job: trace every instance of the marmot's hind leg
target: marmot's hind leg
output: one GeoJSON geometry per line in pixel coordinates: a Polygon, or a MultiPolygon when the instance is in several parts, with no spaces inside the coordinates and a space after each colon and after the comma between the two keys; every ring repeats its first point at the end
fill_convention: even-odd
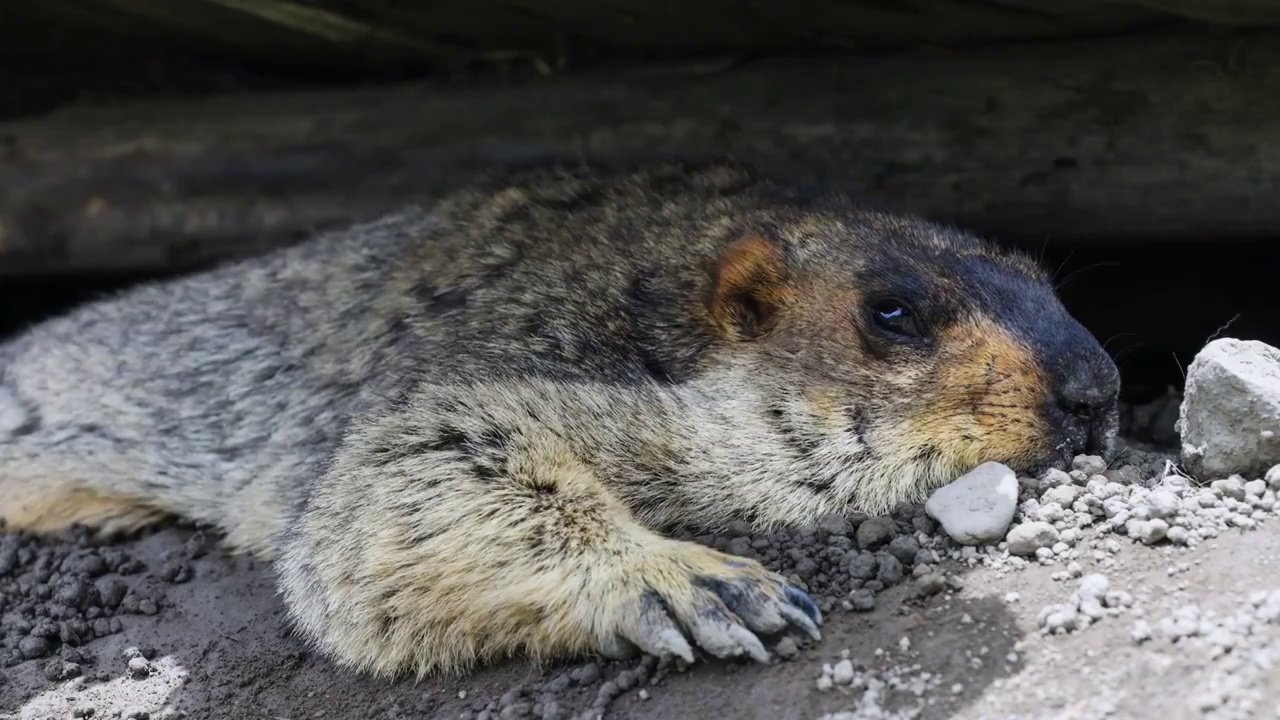
{"type": "Polygon", "coordinates": [[[106,536],[131,533],[165,518],[165,513],[146,506],[129,497],[98,492],[71,478],[18,476],[0,468],[0,516],[7,531],[23,530],[40,533],[57,532],[75,524],[94,528],[99,535],[106,536]]]}
{"type": "Polygon", "coordinates": [[[39,419],[24,409],[8,391],[0,386],[0,515],[9,531],[55,532],[76,524],[93,527],[101,536],[132,532],[166,517],[164,512],[146,505],[141,499],[122,490],[130,485],[118,473],[129,464],[116,457],[102,458],[102,449],[89,438],[78,437],[64,429],[56,435],[41,427],[39,419]]]}

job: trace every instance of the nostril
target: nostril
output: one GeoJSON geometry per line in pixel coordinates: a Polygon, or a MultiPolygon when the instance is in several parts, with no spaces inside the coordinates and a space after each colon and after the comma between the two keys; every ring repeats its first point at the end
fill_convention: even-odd
{"type": "Polygon", "coordinates": [[[1083,403],[1077,403],[1067,408],[1070,413],[1079,417],[1088,418],[1096,414],[1098,409],[1097,406],[1083,403]]]}
{"type": "Polygon", "coordinates": [[[1085,419],[1095,419],[1104,414],[1115,399],[1115,395],[1103,390],[1099,389],[1094,391],[1078,392],[1062,392],[1059,397],[1059,406],[1066,413],[1085,419]]]}

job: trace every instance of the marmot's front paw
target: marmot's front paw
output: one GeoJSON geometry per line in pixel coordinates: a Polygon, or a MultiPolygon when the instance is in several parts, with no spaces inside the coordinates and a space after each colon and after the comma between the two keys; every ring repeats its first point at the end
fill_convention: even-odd
{"type": "Polygon", "coordinates": [[[693,655],[689,640],[713,656],[724,658],[746,655],[765,663],[770,656],[755,633],[777,633],[792,624],[820,641],[821,611],[806,593],[788,584],[785,579],[752,560],[728,555],[693,543],[669,541],[659,549],[631,567],[619,590],[624,594],[612,611],[613,636],[602,637],[600,650],[608,655],[625,655],[628,643],[656,656],[678,656],[692,663],[693,655]]]}

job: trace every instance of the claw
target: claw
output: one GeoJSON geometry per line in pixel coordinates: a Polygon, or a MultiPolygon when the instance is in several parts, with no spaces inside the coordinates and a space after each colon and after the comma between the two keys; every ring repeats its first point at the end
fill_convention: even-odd
{"type": "Polygon", "coordinates": [[[692,649],[685,637],[677,630],[671,629],[661,633],[654,644],[655,651],[650,653],[659,657],[668,656],[678,657],[689,663],[694,661],[692,649]]]}
{"type": "Polygon", "coordinates": [[[740,625],[733,625],[730,634],[743,650],[755,661],[766,664],[770,661],[770,656],[761,641],[750,631],[740,625]]]}
{"type": "Polygon", "coordinates": [[[810,638],[816,642],[821,641],[821,634],[817,625],[802,611],[792,606],[782,606],[781,612],[791,623],[806,633],[810,638]]]}
{"type": "Polygon", "coordinates": [[[710,654],[723,659],[737,657],[745,654],[760,662],[768,662],[768,654],[763,645],[753,633],[740,625],[727,622],[702,622],[695,625],[692,629],[697,644],[710,654]]]}
{"type": "Polygon", "coordinates": [[[821,612],[817,605],[808,594],[792,586],[786,586],[786,599],[806,613],[817,625],[821,625],[823,621],[821,612]]]}

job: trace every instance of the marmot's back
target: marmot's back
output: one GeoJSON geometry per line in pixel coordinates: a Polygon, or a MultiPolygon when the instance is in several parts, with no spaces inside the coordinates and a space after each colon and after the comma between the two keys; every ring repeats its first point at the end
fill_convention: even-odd
{"type": "Polygon", "coordinates": [[[386,315],[378,294],[407,245],[395,231],[414,221],[413,213],[268,255],[169,282],[144,285],[86,305],[32,329],[0,348],[0,389],[10,399],[0,414],[24,417],[0,432],[0,501],[11,525],[57,525],[86,512],[86,522],[100,516],[107,505],[137,503],[229,527],[233,541],[249,549],[267,550],[300,483],[320,472],[351,416],[369,410],[395,391],[396,378],[405,374],[408,356],[400,345],[394,316],[386,315]],[[14,477],[29,474],[42,493],[67,482],[80,489],[51,509],[16,492],[14,477]]]}

